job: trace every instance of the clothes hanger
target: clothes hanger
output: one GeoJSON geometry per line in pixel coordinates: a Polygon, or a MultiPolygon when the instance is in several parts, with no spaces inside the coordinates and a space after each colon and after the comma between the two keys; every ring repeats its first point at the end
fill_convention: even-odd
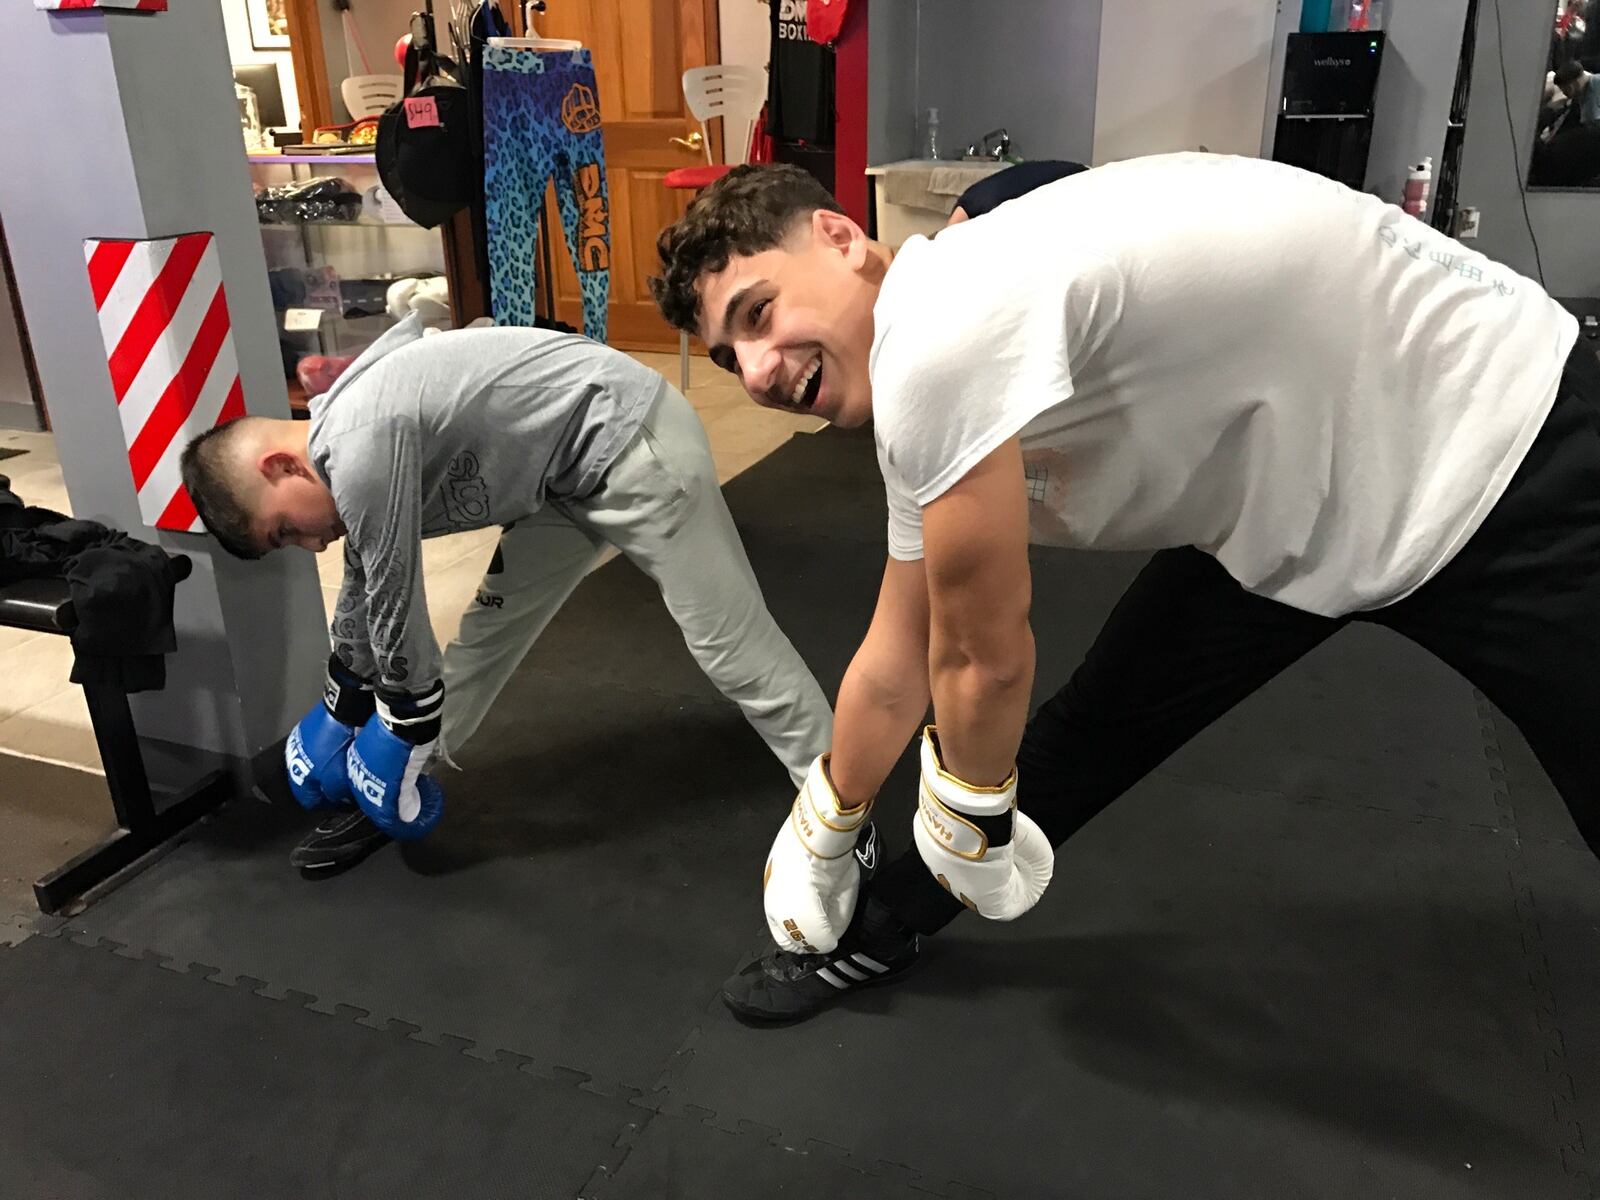
{"type": "Polygon", "coordinates": [[[543,38],[536,35],[532,22],[533,11],[542,12],[546,9],[543,0],[526,0],[523,6],[524,26],[528,36],[518,37],[490,37],[487,45],[495,47],[529,49],[552,51],[571,51],[583,49],[583,44],[580,40],[543,38]]]}

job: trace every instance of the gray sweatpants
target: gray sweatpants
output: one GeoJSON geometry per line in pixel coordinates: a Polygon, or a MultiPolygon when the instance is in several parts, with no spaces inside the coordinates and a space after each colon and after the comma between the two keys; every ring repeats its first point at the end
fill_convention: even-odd
{"type": "Polygon", "coordinates": [[[831,745],[832,713],[825,694],[769,612],[725,502],[704,428],[688,400],[668,386],[595,492],[581,501],[552,503],[503,532],[499,545],[500,570],[485,577],[477,602],[470,604],[444,656],[445,710],[441,747],[446,759],[468,741],[529,649],[609,543],[654,579],[694,658],[719,691],[736,703],[799,786],[812,760],[831,745]]]}

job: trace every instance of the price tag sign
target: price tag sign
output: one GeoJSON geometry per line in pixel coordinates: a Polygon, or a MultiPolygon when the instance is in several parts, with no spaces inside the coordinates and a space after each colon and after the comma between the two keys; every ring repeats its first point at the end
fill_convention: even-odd
{"type": "Polygon", "coordinates": [[[440,127],[441,123],[435,98],[428,96],[405,98],[404,109],[408,127],[414,129],[429,127],[440,127]]]}
{"type": "Polygon", "coordinates": [[[314,308],[291,308],[285,311],[284,327],[287,332],[314,332],[319,328],[323,315],[323,310],[314,308]]]}

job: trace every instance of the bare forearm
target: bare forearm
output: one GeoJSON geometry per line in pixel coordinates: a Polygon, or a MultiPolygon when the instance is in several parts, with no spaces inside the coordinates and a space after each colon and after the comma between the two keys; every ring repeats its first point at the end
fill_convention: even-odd
{"type": "Polygon", "coordinates": [[[1033,637],[1025,620],[1003,636],[990,639],[980,652],[962,648],[958,642],[935,635],[930,654],[932,693],[944,767],[965,782],[981,786],[996,786],[1003,782],[1013,769],[1031,693],[1034,661],[1033,637]]]}
{"type": "Polygon", "coordinates": [[[945,494],[923,509],[930,616],[929,669],[943,768],[968,784],[989,787],[1001,785],[1012,772],[1026,717],[1033,676],[1034,646],[1029,620],[1031,579],[1027,554],[1028,514],[1020,443],[1015,438],[995,449],[945,494]]]}
{"type": "Polygon", "coordinates": [[[925,665],[920,661],[909,662],[892,682],[877,676],[857,659],[847,671],[836,700],[833,744],[829,773],[844,805],[855,808],[873,797],[928,713],[929,694],[925,665]]]}

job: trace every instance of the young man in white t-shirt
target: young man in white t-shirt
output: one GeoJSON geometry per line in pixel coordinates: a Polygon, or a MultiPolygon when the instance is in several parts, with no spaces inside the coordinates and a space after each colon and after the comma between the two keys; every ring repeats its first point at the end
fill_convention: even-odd
{"type": "Polygon", "coordinates": [[[1600,704],[1600,364],[1575,345],[1577,323],[1535,284],[1376,199],[1291,167],[1253,160],[1184,153],[1119,162],[1055,182],[890,255],[798,171],[742,168],[705,193],[662,237],[657,299],[670,322],[696,332],[758,402],[858,427],[871,418],[888,497],[888,560],[874,618],[838,692],[832,752],[815,764],[767,863],[764,906],[779,949],[726,983],[723,999],[741,1015],[774,1019],[805,1017],[860,984],[895,978],[917,959],[918,942],[966,907],[1005,920],[1031,907],[1050,878],[1050,851],[1196,733],[1352,619],[1376,621],[1412,638],[1461,671],[1522,728],[1592,847],[1600,847],[1600,764],[1591,722],[1600,704]],[[1066,685],[1025,724],[1033,670],[1028,542],[1156,551],[1066,685]],[[924,733],[915,850],[877,874],[857,904],[858,871],[849,850],[887,773],[923,721],[931,697],[938,732],[924,733]]]}

